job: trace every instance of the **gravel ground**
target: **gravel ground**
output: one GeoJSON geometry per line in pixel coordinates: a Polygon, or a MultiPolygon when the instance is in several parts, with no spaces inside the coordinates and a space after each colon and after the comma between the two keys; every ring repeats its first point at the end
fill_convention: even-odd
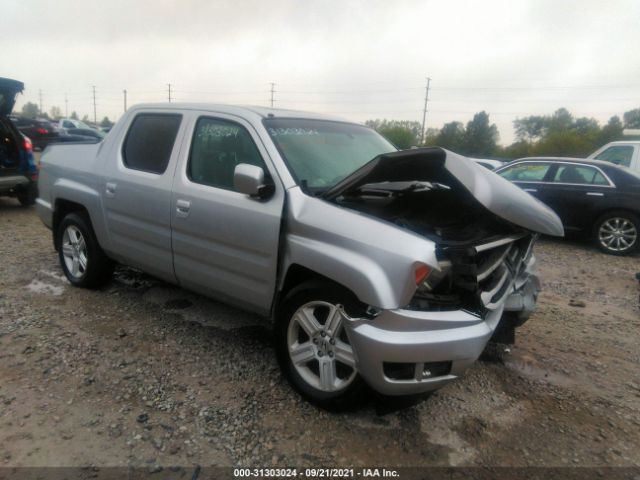
{"type": "Polygon", "coordinates": [[[0,199],[0,250],[2,262],[0,281],[0,466],[124,466],[158,470],[169,465],[272,466],[450,466],[640,466],[640,369],[638,289],[639,258],[620,258],[603,255],[586,244],[544,240],[536,247],[544,287],[536,314],[517,333],[517,343],[503,364],[478,362],[465,377],[428,397],[398,402],[375,398],[354,413],[330,414],[302,401],[280,375],[274,356],[269,330],[261,319],[147,277],[129,269],[119,268],[113,282],[99,292],[71,288],[62,276],[48,231],[40,222],[34,210],[21,208],[15,200],[0,199]]]}

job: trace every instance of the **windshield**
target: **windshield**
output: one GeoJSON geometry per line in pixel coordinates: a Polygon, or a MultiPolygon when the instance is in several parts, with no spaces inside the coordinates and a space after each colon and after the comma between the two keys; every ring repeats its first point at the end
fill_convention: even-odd
{"type": "Polygon", "coordinates": [[[274,143],[280,152],[293,176],[299,184],[306,182],[306,187],[319,191],[326,190],[379,155],[398,150],[374,130],[359,125],[332,121],[299,119],[285,119],[269,118],[264,120],[264,124],[274,143]]]}

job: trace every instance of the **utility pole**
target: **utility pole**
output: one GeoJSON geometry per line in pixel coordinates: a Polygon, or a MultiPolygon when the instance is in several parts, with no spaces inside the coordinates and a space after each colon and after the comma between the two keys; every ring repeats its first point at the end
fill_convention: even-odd
{"type": "Polygon", "coordinates": [[[43,111],[42,108],[42,91],[43,90],[39,89],[39,107],[40,113],[42,116],[43,111]]]}
{"type": "Polygon", "coordinates": [[[168,101],[171,102],[171,84],[169,83],[167,84],[168,88],[168,101]]]}
{"type": "Polygon", "coordinates": [[[124,98],[124,111],[126,114],[127,108],[127,90],[125,89],[123,90],[124,98]]]}
{"type": "Polygon", "coordinates": [[[65,93],[65,118],[68,118],[68,100],[67,93],[65,93]]]}
{"type": "Polygon", "coordinates": [[[426,135],[425,126],[428,100],[431,78],[427,77],[427,82],[426,87],[424,104],[423,113],[422,125],[421,140],[421,144],[423,144],[425,140],[425,133],[426,135]]]}
{"type": "Polygon", "coordinates": [[[92,85],[93,97],[93,101],[94,119],[94,124],[97,125],[97,121],[96,102],[96,89],[95,84],[93,87],[92,85]]]}
{"type": "Polygon", "coordinates": [[[274,105],[275,83],[271,82],[270,85],[271,86],[270,93],[270,105],[273,109],[274,105]]]}

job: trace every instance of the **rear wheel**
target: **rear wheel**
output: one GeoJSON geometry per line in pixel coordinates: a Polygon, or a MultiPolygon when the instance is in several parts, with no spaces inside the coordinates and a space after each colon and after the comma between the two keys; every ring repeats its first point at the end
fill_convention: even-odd
{"type": "Polygon", "coordinates": [[[637,216],[629,212],[621,211],[614,211],[601,216],[595,223],[593,236],[595,242],[599,249],[606,253],[614,255],[626,255],[636,251],[639,245],[640,222],[637,216]]]}
{"type": "Polygon", "coordinates": [[[279,361],[283,371],[294,388],[311,401],[325,408],[339,410],[352,407],[358,403],[365,386],[357,371],[355,356],[345,328],[344,308],[353,314],[359,309],[349,293],[337,287],[326,284],[320,286],[300,287],[287,296],[279,309],[276,320],[276,347],[279,361]]]}
{"type": "Polygon", "coordinates": [[[114,262],[106,256],[98,243],[90,223],[86,215],[79,213],[71,213],[64,217],[57,230],[56,242],[61,266],[68,280],[75,286],[86,288],[97,288],[109,281],[112,276],[114,268],[114,262]]]}

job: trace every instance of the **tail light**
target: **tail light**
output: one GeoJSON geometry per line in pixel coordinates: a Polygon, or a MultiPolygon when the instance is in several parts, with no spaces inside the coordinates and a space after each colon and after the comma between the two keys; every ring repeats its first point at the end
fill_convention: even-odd
{"type": "Polygon", "coordinates": [[[28,137],[24,137],[24,147],[28,152],[32,152],[33,150],[33,146],[31,141],[28,137]]]}
{"type": "Polygon", "coordinates": [[[36,130],[36,132],[42,135],[49,133],[48,130],[42,127],[38,127],[36,130]]]}

